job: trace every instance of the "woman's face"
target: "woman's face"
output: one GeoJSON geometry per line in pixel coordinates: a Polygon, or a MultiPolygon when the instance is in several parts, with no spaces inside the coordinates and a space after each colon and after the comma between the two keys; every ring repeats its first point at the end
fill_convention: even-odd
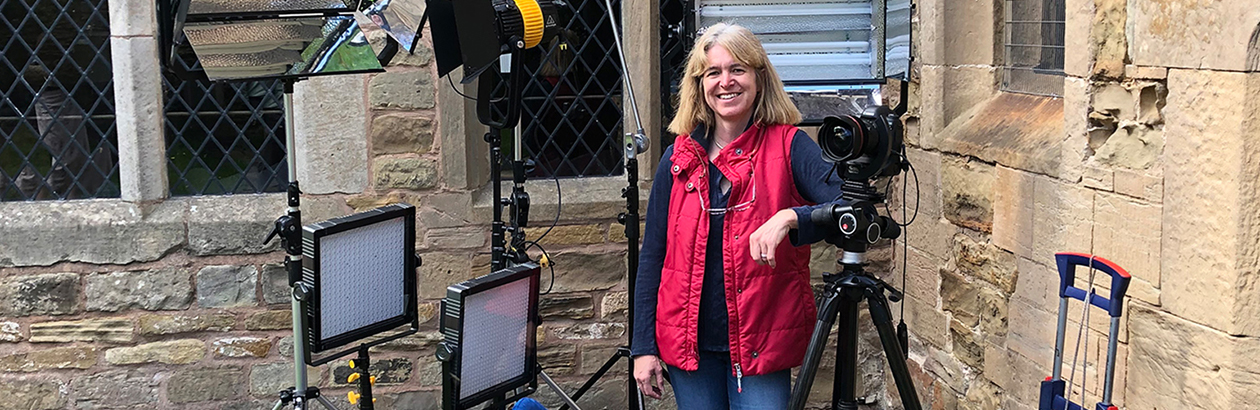
{"type": "Polygon", "coordinates": [[[714,45],[706,53],[708,66],[702,76],[705,101],[719,119],[729,121],[740,121],[747,122],[757,95],[756,76],[752,69],[735,60],[722,45],[714,45]]]}

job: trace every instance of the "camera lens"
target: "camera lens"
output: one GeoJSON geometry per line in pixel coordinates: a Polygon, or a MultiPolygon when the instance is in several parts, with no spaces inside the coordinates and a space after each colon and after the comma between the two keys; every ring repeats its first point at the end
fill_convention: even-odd
{"type": "Polygon", "coordinates": [[[824,159],[832,163],[842,162],[854,159],[860,156],[865,142],[862,126],[857,119],[850,116],[843,116],[839,117],[825,117],[819,132],[818,142],[823,152],[824,159]]]}

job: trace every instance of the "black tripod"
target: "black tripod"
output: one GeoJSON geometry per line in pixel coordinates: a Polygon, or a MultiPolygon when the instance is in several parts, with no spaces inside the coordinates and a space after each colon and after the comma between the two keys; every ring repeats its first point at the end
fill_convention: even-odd
{"type": "Polygon", "coordinates": [[[858,332],[858,311],[860,302],[866,300],[905,410],[920,410],[921,406],[906,363],[908,335],[903,326],[895,332],[888,303],[900,301],[904,294],[888,284],[864,271],[867,246],[880,238],[893,239],[900,235],[900,227],[889,217],[877,215],[875,205],[883,202],[883,197],[866,182],[845,182],[843,199],[851,202],[850,206],[834,205],[814,212],[813,220],[832,222],[840,227],[841,235],[827,241],[837,245],[844,252],[839,261],[843,268],[842,273],[824,274],[825,284],[815,329],[796,383],[793,389],[789,409],[796,410],[803,409],[813,383],[831,327],[839,319],[836,362],[831,409],[857,409],[858,403],[855,398],[858,332]]]}

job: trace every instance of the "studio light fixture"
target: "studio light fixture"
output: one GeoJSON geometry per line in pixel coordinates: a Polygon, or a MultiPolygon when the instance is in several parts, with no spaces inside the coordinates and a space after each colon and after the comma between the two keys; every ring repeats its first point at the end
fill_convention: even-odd
{"type": "Polygon", "coordinates": [[[312,365],[320,365],[345,354],[335,354],[322,359],[317,354],[391,331],[396,334],[411,333],[418,328],[415,241],[415,207],[405,204],[397,204],[306,226],[303,230],[302,279],[297,289],[306,293],[302,303],[304,336],[307,347],[305,361],[312,365]]]}
{"type": "Polygon", "coordinates": [[[496,408],[533,392],[537,388],[536,335],[538,316],[539,264],[525,263],[503,269],[491,274],[448,287],[446,298],[442,301],[441,331],[445,339],[438,347],[437,356],[443,363],[443,410],[463,410],[494,399],[496,408]]]}
{"type": "Polygon", "coordinates": [[[180,64],[170,62],[181,53],[194,52],[205,78],[211,80],[297,79],[325,75],[378,72],[383,70],[376,53],[364,36],[354,15],[360,2],[335,0],[161,0],[169,3],[161,10],[161,51],[170,70],[181,70],[180,64]]]}

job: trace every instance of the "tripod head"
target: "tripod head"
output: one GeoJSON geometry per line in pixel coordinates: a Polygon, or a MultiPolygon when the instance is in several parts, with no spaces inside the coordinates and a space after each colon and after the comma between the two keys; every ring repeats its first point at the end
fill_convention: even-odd
{"type": "Polygon", "coordinates": [[[865,180],[858,181],[846,181],[843,186],[843,192],[840,200],[814,210],[811,214],[811,220],[814,224],[827,227],[832,232],[825,241],[843,249],[843,254],[840,261],[847,271],[857,267],[860,272],[860,266],[864,264],[864,255],[869,246],[881,239],[895,239],[901,235],[900,225],[890,217],[878,214],[876,206],[885,202],[885,196],[878,192],[865,180]]]}

